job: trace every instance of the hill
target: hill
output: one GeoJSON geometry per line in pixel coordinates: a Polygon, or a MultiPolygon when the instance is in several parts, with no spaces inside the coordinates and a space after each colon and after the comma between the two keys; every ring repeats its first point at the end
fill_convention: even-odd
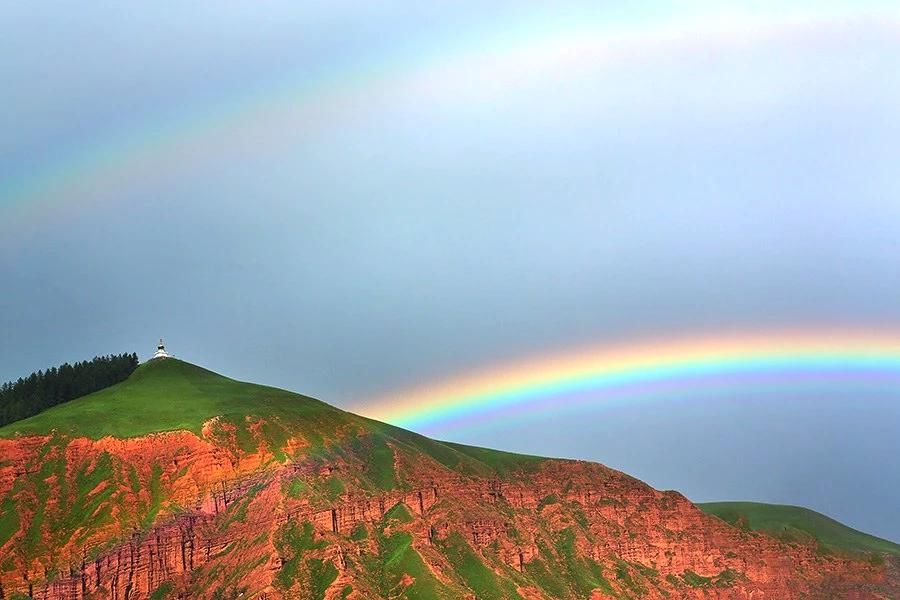
{"type": "Polygon", "coordinates": [[[56,429],[68,434],[98,439],[109,435],[124,438],[165,431],[185,430],[200,434],[203,422],[217,416],[236,421],[255,412],[281,416],[300,421],[307,417],[340,412],[335,408],[313,399],[274,388],[239,382],[186,362],[172,358],[142,363],[127,380],[65,404],[53,407],[37,415],[0,428],[0,436],[7,437],[16,434],[47,434],[56,429]]]}
{"type": "Polygon", "coordinates": [[[816,544],[758,534],[705,514],[677,492],[660,492],[627,475],[595,463],[547,459],[441,442],[340,410],[312,398],[269,387],[239,382],[182,361],[166,359],[142,364],[126,381],[0,429],[0,599],[24,594],[45,600],[99,598],[309,598],[317,600],[387,598],[549,599],[570,598],[743,598],[840,597],[873,598],[897,596],[900,588],[896,559],[819,552],[816,544]]]}
{"type": "Polygon", "coordinates": [[[802,507],[752,502],[716,502],[696,504],[700,509],[709,514],[719,517],[730,524],[756,531],[763,532],[788,542],[800,542],[807,543],[811,539],[824,545],[823,550],[886,553],[900,555],[900,545],[856,530],[817,512],[802,507]]]}
{"type": "Polygon", "coordinates": [[[344,428],[356,428],[378,438],[379,444],[387,440],[408,446],[451,467],[476,472],[521,466],[534,462],[538,458],[497,451],[487,451],[458,444],[440,443],[408,431],[346,412],[313,398],[273,387],[237,381],[184,361],[171,358],[144,363],[125,381],[68,403],[53,407],[37,415],[0,428],[0,438],[28,435],[59,435],[97,440],[109,436],[121,439],[138,437],[166,432],[188,431],[202,437],[225,431],[241,451],[252,452],[264,445],[279,454],[288,439],[300,435],[319,455],[324,452],[328,439],[344,428]]]}

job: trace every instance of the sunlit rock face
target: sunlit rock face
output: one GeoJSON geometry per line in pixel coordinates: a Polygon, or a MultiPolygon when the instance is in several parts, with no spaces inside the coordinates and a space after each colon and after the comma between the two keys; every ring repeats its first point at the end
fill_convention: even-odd
{"type": "Polygon", "coordinates": [[[371,434],[356,432],[357,447],[336,448],[327,456],[305,455],[303,441],[291,440],[291,456],[280,462],[261,440],[257,452],[243,452],[224,441],[178,432],[126,440],[35,438],[0,441],[5,462],[0,477],[3,498],[15,498],[19,511],[15,531],[2,547],[4,598],[18,592],[49,599],[178,597],[203,597],[219,590],[273,598],[365,598],[427,594],[448,598],[486,597],[484,586],[504,597],[540,598],[699,597],[706,598],[887,597],[900,591],[896,563],[822,554],[812,545],[789,544],[730,526],[701,512],[677,492],[659,492],[626,475],[597,464],[553,460],[532,461],[476,472],[478,461],[456,470],[395,440],[388,443],[392,489],[377,489],[366,458],[371,434]],[[393,541],[402,540],[402,559],[393,565],[397,550],[393,541]]]}
{"type": "MultiPolygon", "coordinates": [[[[317,404],[305,405],[302,419],[268,409],[262,400],[250,413],[210,417],[191,430],[94,439],[71,432],[0,438],[0,598],[31,597],[52,600],[172,598],[570,598],[900,598],[900,564],[892,557],[832,552],[812,542],[781,540],[735,527],[705,514],[677,492],[660,492],[629,476],[599,464],[528,457],[442,443],[317,404]]],[[[180,368],[173,359],[164,369],[180,368]]]]}

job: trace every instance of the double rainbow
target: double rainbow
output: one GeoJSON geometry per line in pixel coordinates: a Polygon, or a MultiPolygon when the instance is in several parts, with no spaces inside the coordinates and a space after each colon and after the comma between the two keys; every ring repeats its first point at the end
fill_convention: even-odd
{"type": "Polygon", "coordinates": [[[900,392],[900,332],[834,330],[830,331],[784,331],[727,334],[596,347],[491,369],[361,403],[355,409],[369,417],[419,431],[463,427],[498,412],[518,414],[546,409],[565,409],[567,401],[597,405],[621,403],[675,389],[680,397],[704,396],[710,387],[736,386],[740,389],[751,389],[755,385],[775,386],[775,393],[788,390],[795,385],[832,385],[836,379],[892,386],[900,392]]]}

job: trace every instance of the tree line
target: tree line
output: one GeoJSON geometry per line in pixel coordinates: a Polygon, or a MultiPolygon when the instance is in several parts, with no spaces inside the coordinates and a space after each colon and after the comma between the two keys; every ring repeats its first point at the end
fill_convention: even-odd
{"type": "Polygon", "coordinates": [[[125,380],[135,369],[139,363],[136,352],[96,357],[88,361],[81,361],[74,364],[65,363],[57,367],[35,372],[27,377],[5,383],[0,388],[0,426],[32,416],[48,408],[94,392],[125,380]]]}

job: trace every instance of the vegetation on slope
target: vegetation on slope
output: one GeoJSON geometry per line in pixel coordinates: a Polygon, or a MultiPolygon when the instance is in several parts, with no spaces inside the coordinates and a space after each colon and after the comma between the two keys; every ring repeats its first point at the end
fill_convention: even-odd
{"type": "Polygon", "coordinates": [[[5,383],[0,388],[0,426],[33,416],[48,408],[94,392],[125,380],[135,369],[138,365],[137,355],[133,353],[96,357],[89,361],[76,362],[73,366],[68,363],[33,373],[28,377],[5,383]]]}
{"type": "MultiPolygon", "coordinates": [[[[272,469],[230,501],[215,523],[221,533],[251,522],[250,535],[236,536],[207,554],[208,562],[192,571],[192,594],[212,592],[213,597],[234,598],[245,592],[249,572],[276,569],[272,583],[289,596],[300,590],[311,599],[356,592],[364,597],[400,597],[430,599],[466,596],[514,600],[538,589],[553,598],[584,598],[598,591],[609,597],[630,598],[648,594],[652,589],[730,587],[744,575],[727,569],[716,575],[685,570],[683,574],[662,576],[655,567],[613,557],[594,557],[583,550],[597,543],[583,506],[565,498],[572,481],[543,496],[535,509],[517,510],[501,499],[486,509],[477,504],[457,506],[452,495],[444,496],[429,509],[451,524],[477,520],[517,523],[489,543],[476,543],[454,529],[425,531],[404,501],[395,504],[379,521],[368,521],[340,534],[306,519],[288,520],[273,531],[255,528],[271,516],[273,506],[323,510],[350,499],[413,490],[423,462],[440,474],[442,465],[457,475],[495,479],[514,477],[538,468],[544,459],[432,440],[405,430],[348,413],[311,398],[278,389],[235,381],[182,361],[168,358],[141,365],[128,380],[0,429],[0,436],[46,434],[6,495],[0,498],[0,547],[15,552],[0,558],[0,575],[37,560],[47,580],[66,574],[86,556],[90,561],[122,535],[146,530],[183,510],[172,501],[172,493],[188,476],[188,466],[152,458],[110,453],[67,452],[75,437],[135,437],[162,431],[189,430],[217,445],[254,452],[263,443],[270,452],[264,466],[295,460],[284,469],[272,469]],[[515,570],[505,560],[498,540],[507,536],[510,544],[531,543],[538,553],[515,570]],[[102,546],[89,542],[104,526],[110,531],[102,546]],[[336,564],[352,575],[352,585],[340,580],[336,564]],[[533,540],[520,535],[518,525],[533,527],[533,540]],[[304,443],[288,446],[291,437],[304,443]]],[[[719,510],[724,519],[756,529],[771,522],[742,508],[731,513],[719,510]]],[[[147,593],[159,598],[170,596],[176,584],[163,582],[147,593]]],[[[810,530],[795,514],[790,521],[792,536],[810,530]]],[[[861,537],[896,546],[844,527],[822,516],[807,512],[861,537]]],[[[835,542],[816,520],[816,536],[825,543],[835,542]]]]}
{"type": "MultiPolygon", "coordinates": [[[[495,460],[491,451],[441,443],[408,431],[348,413],[314,399],[283,390],[236,381],[180,360],[164,359],[141,364],[126,381],[0,428],[0,438],[33,434],[49,436],[41,443],[39,453],[0,501],[0,546],[18,534],[17,546],[24,558],[42,557],[47,549],[81,541],[117,520],[123,530],[139,527],[144,530],[179,508],[166,500],[174,482],[185,474],[185,468],[164,475],[159,464],[144,464],[139,474],[135,464],[106,456],[97,462],[66,466],[66,449],[78,436],[99,439],[108,436],[127,438],[165,431],[185,430],[243,452],[255,452],[264,444],[279,462],[302,460],[314,471],[338,463],[347,468],[313,483],[301,475],[285,482],[285,493],[291,497],[303,496],[324,505],[334,501],[347,490],[372,494],[406,487],[394,464],[398,454],[408,457],[427,456],[460,473],[487,475],[514,467],[515,455],[498,454],[495,460]],[[295,456],[288,456],[288,439],[302,439],[295,456]],[[59,498],[59,502],[47,503],[51,496],[59,498]]],[[[520,456],[522,469],[535,467],[539,459],[520,456]]]]}
{"type": "Polygon", "coordinates": [[[107,436],[126,438],[167,431],[186,430],[202,435],[203,424],[218,417],[220,426],[232,427],[238,444],[246,451],[254,451],[260,434],[277,455],[291,436],[302,435],[325,459],[329,453],[343,454],[351,452],[368,456],[367,478],[374,489],[389,490],[396,486],[393,470],[393,448],[426,454],[449,468],[473,474],[482,474],[536,466],[542,459],[435,441],[415,433],[348,413],[315,399],[277,388],[237,381],[189,363],[172,358],[150,361],[139,366],[128,379],[120,383],[0,428],[0,437],[33,434],[44,435],[54,432],[67,436],[97,439],[107,436]],[[358,431],[346,445],[328,445],[337,431],[348,431],[348,427],[358,431]],[[259,425],[255,433],[251,432],[255,423],[259,425]]]}
{"type": "Polygon", "coordinates": [[[707,513],[718,517],[731,524],[754,531],[760,531],[787,541],[807,541],[812,538],[828,548],[842,551],[888,553],[900,555],[900,545],[850,528],[824,515],[802,507],[751,502],[715,502],[696,505],[707,513]]]}
{"type": "Polygon", "coordinates": [[[141,364],[127,380],[65,404],[54,407],[25,420],[0,428],[0,436],[8,437],[15,433],[32,434],[46,434],[54,430],[73,435],[98,439],[105,436],[134,437],[161,431],[188,430],[200,434],[204,422],[217,416],[242,418],[253,413],[298,418],[327,413],[339,414],[338,410],[316,400],[274,388],[235,381],[189,363],[174,359],[160,359],[141,364]]]}
{"type": "Polygon", "coordinates": [[[404,505],[398,504],[387,512],[375,533],[378,549],[378,557],[370,556],[363,557],[363,562],[367,570],[375,575],[382,598],[401,597],[423,599],[437,599],[458,596],[437,579],[419,553],[413,546],[411,534],[401,529],[401,525],[411,523],[414,519],[404,505]]]}

